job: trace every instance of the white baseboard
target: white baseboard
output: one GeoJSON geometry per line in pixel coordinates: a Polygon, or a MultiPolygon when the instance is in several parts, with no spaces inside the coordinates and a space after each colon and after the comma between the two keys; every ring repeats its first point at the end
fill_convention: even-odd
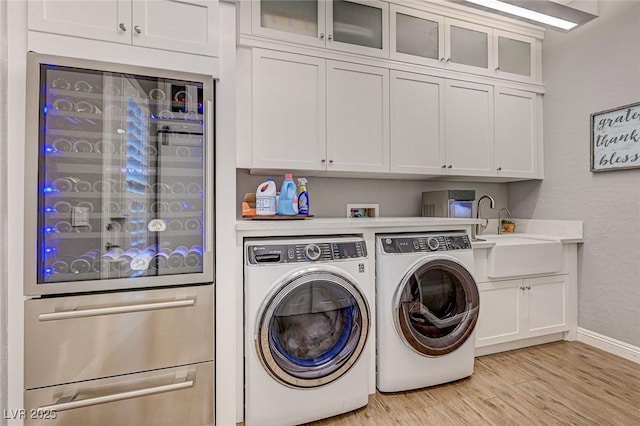
{"type": "Polygon", "coordinates": [[[640,347],[635,346],[582,328],[577,328],[577,340],[605,351],[624,358],[634,362],[640,364],[640,347]]]}

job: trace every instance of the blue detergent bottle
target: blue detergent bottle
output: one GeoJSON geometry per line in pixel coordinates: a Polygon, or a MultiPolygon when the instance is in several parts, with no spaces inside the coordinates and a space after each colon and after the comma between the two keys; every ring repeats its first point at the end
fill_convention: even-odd
{"type": "Polygon", "coordinates": [[[281,187],[278,205],[277,215],[282,215],[291,216],[298,215],[298,209],[297,188],[295,184],[291,173],[287,173],[281,187]]]}

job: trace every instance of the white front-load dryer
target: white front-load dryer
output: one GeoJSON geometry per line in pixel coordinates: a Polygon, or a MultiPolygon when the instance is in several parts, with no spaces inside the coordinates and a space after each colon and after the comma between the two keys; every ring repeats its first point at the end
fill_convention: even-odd
{"type": "Polygon", "coordinates": [[[439,233],[378,235],[376,239],[376,259],[377,387],[380,392],[394,392],[432,386],[464,378],[472,374],[474,365],[475,330],[479,309],[479,294],[474,277],[474,259],[469,237],[463,232],[437,232],[439,233]]]}
{"type": "Polygon", "coordinates": [[[368,338],[371,320],[368,299],[371,284],[367,252],[364,240],[356,237],[319,237],[311,239],[245,240],[244,298],[245,342],[245,425],[294,425],[337,415],[365,406],[368,402],[370,375],[370,352],[368,338]]]}

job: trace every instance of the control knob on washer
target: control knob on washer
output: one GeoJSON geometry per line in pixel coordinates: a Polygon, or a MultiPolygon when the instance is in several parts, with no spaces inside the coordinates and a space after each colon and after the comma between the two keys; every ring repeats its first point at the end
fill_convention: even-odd
{"type": "Polygon", "coordinates": [[[431,251],[437,251],[440,245],[437,239],[432,237],[430,238],[428,238],[427,243],[428,246],[431,251]]]}
{"type": "Polygon", "coordinates": [[[321,251],[318,245],[316,244],[310,244],[305,247],[304,252],[307,258],[310,260],[314,261],[319,259],[321,255],[321,251]]]}

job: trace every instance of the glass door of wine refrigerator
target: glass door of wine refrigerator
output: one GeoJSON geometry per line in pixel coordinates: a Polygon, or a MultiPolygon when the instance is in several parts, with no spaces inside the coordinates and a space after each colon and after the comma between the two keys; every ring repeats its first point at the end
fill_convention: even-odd
{"type": "Polygon", "coordinates": [[[47,294],[210,282],[213,278],[212,232],[213,150],[212,136],[213,82],[204,76],[29,54],[29,102],[28,106],[26,202],[28,219],[25,225],[25,288],[27,294],[47,294]]]}

